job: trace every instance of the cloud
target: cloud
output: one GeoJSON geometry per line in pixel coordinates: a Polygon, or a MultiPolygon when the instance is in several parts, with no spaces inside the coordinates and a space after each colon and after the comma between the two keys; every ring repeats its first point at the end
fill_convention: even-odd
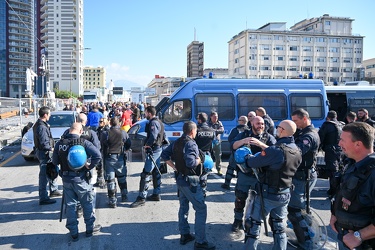
{"type": "Polygon", "coordinates": [[[129,66],[121,65],[117,63],[112,63],[109,65],[103,67],[106,69],[106,77],[108,82],[110,82],[110,80],[114,81],[121,80],[125,80],[140,84],[140,85],[145,86],[153,79],[151,76],[141,75],[134,75],[132,74],[129,66]]]}

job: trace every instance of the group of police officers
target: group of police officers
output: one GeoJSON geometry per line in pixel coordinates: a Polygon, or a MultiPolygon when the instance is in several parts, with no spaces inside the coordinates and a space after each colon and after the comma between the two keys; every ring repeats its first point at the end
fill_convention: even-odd
{"type": "MultiPolygon", "coordinates": [[[[316,164],[318,151],[321,146],[326,153],[326,160],[329,169],[330,187],[329,194],[332,201],[332,216],[330,224],[337,233],[341,249],[372,249],[375,243],[372,239],[375,235],[374,209],[375,193],[374,181],[375,173],[372,169],[375,164],[373,152],[374,136],[374,128],[364,122],[354,122],[343,126],[337,122],[334,112],[329,112],[323,132],[318,133],[312,124],[307,111],[303,109],[297,109],[292,114],[292,120],[283,120],[275,130],[273,121],[266,113],[264,108],[259,107],[255,112],[251,111],[248,115],[239,117],[239,125],[233,128],[228,139],[232,150],[223,188],[230,189],[230,180],[236,176],[233,231],[245,230],[245,249],[257,249],[261,223],[270,224],[274,240],[274,249],[286,249],[287,243],[284,219],[291,223],[300,247],[304,249],[314,249],[314,242],[309,214],[308,198],[317,180],[316,164]],[[249,153],[243,156],[244,162],[236,162],[236,149],[249,148],[249,153]],[[345,154],[344,166],[340,168],[337,164],[341,161],[339,149],[345,154]],[[248,213],[244,213],[247,198],[249,202],[248,213]],[[330,142],[325,141],[329,137],[330,142]],[[267,215],[269,220],[265,221],[267,215]]],[[[94,200],[90,178],[92,169],[96,168],[98,172],[97,186],[107,185],[109,207],[115,208],[117,203],[116,186],[116,177],[121,193],[121,202],[128,201],[126,153],[132,145],[127,133],[120,129],[118,118],[111,118],[109,127],[102,118],[96,132],[86,126],[87,119],[84,114],[80,114],[77,120],[55,145],[48,124],[50,113],[49,107],[42,107],[39,111],[39,119],[33,128],[36,154],[40,162],[39,185],[39,205],[51,204],[57,201],[48,197],[47,186],[49,181],[50,197],[62,195],[57,188],[56,181],[49,179],[46,173],[47,166],[50,161],[55,165],[60,165],[60,175],[63,181],[63,198],[66,205],[67,227],[73,240],[78,240],[78,230],[77,211],[81,205],[86,225],[86,236],[90,237],[94,233],[100,231],[100,225],[95,225],[94,200]],[[76,159],[70,149],[78,144],[84,148],[86,160],[83,165],[69,162],[70,158],[76,159]]],[[[146,127],[147,136],[144,147],[147,156],[140,178],[139,194],[130,207],[134,208],[144,205],[146,200],[160,201],[161,174],[159,168],[161,158],[175,170],[180,205],[179,216],[180,244],[184,245],[189,242],[195,240],[194,249],[215,249],[215,245],[207,241],[205,228],[207,215],[207,207],[205,203],[207,179],[210,169],[205,168],[205,159],[213,157],[218,176],[222,175],[221,168],[221,135],[224,131],[223,124],[219,121],[217,112],[212,112],[209,119],[207,113],[199,113],[197,117],[198,125],[191,121],[185,123],[183,127],[183,135],[166,147],[162,146],[167,143],[163,123],[157,118],[155,108],[149,105],[145,110],[145,115],[149,122],[146,127]],[[195,235],[191,234],[187,218],[190,201],[196,213],[195,228],[195,235]],[[146,196],[151,180],[154,187],[152,195],[146,196]]]]}

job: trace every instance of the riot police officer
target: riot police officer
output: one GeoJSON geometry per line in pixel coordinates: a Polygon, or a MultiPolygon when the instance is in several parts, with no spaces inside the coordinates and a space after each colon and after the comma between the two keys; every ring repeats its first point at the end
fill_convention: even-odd
{"type": "Polygon", "coordinates": [[[215,245],[207,241],[206,236],[206,228],[207,208],[204,197],[202,188],[200,184],[199,176],[201,171],[198,166],[200,166],[203,161],[200,156],[198,147],[194,139],[197,133],[197,127],[195,123],[190,120],[183,125],[183,135],[178,139],[172,143],[164,150],[163,149],[162,157],[166,162],[170,166],[176,171],[176,181],[178,188],[178,194],[180,207],[178,215],[179,221],[179,230],[181,235],[180,244],[184,245],[193,240],[196,239],[194,249],[215,249],[215,245]],[[191,202],[195,211],[195,237],[190,234],[190,229],[187,217],[189,210],[189,202],[191,202]]]}
{"type": "MultiPolygon", "coordinates": [[[[199,149],[203,151],[206,155],[210,155],[211,157],[212,149],[212,143],[216,136],[215,134],[215,130],[208,126],[207,122],[208,118],[207,114],[203,112],[202,112],[198,114],[197,120],[198,124],[197,129],[197,134],[195,138],[195,140],[197,144],[199,149]]],[[[209,173],[205,173],[200,176],[201,180],[201,185],[203,189],[204,195],[206,195],[207,179],[209,173]]]]}
{"type": "MultiPolygon", "coordinates": [[[[261,151],[268,146],[273,146],[276,142],[274,137],[265,131],[265,126],[263,118],[259,116],[254,116],[252,123],[252,129],[248,129],[241,133],[236,136],[233,140],[231,146],[234,151],[239,148],[243,146],[249,147],[254,154],[261,151]]],[[[255,184],[258,182],[253,172],[250,171],[246,173],[238,172],[238,176],[237,181],[235,188],[235,199],[234,218],[234,222],[232,225],[232,231],[237,232],[238,230],[243,228],[243,221],[245,204],[249,194],[249,190],[255,190],[255,184]]]]}
{"type": "Polygon", "coordinates": [[[58,189],[57,180],[52,181],[47,178],[46,168],[47,162],[51,160],[52,155],[54,148],[54,141],[51,133],[49,124],[47,123],[50,117],[51,112],[49,107],[44,106],[39,109],[39,118],[33,127],[33,131],[36,154],[40,164],[39,175],[39,205],[45,205],[52,204],[57,201],[48,197],[47,186],[49,182],[50,197],[57,196],[61,196],[62,194],[58,189]]]}
{"type": "Polygon", "coordinates": [[[241,170],[248,171],[251,167],[255,172],[262,167],[262,171],[259,175],[259,181],[256,188],[257,192],[254,202],[250,211],[250,226],[246,232],[246,249],[257,249],[260,232],[261,223],[269,213],[269,223],[273,232],[274,244],[274,249],[287,249],[287,239],[285,231],[285,227],[283,221],[287,214],[287,207],[290,197],[292,183],[292,179],[300,163],[302,158],[300,150],[294,142],[293,135],[296,130],[296,126],[291,120],[283,120],[277,128],[277,135],[278,139],[275,145],[269,147],[265,145],[261,153],[256,156],[252,155],[246,156],[245,166],[241,165],[241,170]]]}
{"type": "Polygon", "coordinates": [[[104,131],[101,136],[101,142],[103,150],[104,159],[106,175],[107,186],[109,201],[108,203],[110,208],[115,208],[117,203],[116,190],[117,190],[116,186],[115,177],[117,177],[118,182],[121,192],[121,196],[122,202],[126,202],[128,198],[127,197],[128,192],[126,179],[127,175],[127,171],[126,158],[125,151],[129,150],[131,146],[131,142],[129,137],[126,131],[120,129],[119,122],[117,118],[111,118],[110,123],[110,127],[109,131],[104,131]]]}
{"type": "Polygon", "coordinates": [[[220,163],[221,165],[221,157],[222,153],[221,146],[221,136],[224,132],[224,127],[221,121],[219,121],[218,114],[217,112],[211,112],[209,124],[209,126],[215,130],[216,136],[215,140],[213,142],[213,149],[215,164],[217,170],[217,174],[221,176],[222,175],[221,168],[220,163]]]}
{"type": "Polygon", "coordinates": [[[313,241],[312,237],[309,233],[309,225],[302,212],[306,207],[306,185],[309,185],[309,196],[317,180],[317,174],[315,168],[317,161],[317,155],[320,142],[318,133],[312,124],[307,111],[303,109],[296,109],[292,114],[292,120],[296,124],[298,129],[294,136],[296,145],[302,150],[302,162],[298,168],[296,173],[293,178],[293,183],[294,187],[288,207],[288,220],[292,223],[294,231],[300,246],[305,249],[311,249],[313,245],[313,241]]]}
{"type": "MultiPolygon", "coordinates": [[[[234,178],[234,172],[236,168],[236,164],[234,160],[233,153],[232,151],[229,158],[229,163],[227,169],[225,177],[225,182],[220,186],[224,189],[230,190],[230,183],[232,178],[234,178]]],[[[246,116],[240,116],[238,120],[238,125],[234,128],[231,131],[228,137],[228,142],[231,143],[236,136],[240,133],[244,132],[248,128],[247,124],[248,120],[246,116]]]]}
{"type": "Polygon", "coordinates": [[[374,138],[374,129],[371,125],[361,122],[349,123],[343,128],[339,145],[347,157],[352,159],[352,162],[345,166],[342,175],[338,176],[336,185],[337,191],[334,197],[331,212],[330,226],[338,235],[339,245],[339,249],[375,249],[375,213],[375,185],[375,156],[373,148],[374,138]]]}
{"type": "Polygon", "coordinates": [[[78,232],[77,209],[77,202],[80,202],[83,209],[83,214],[86,227],[86,237],[91,237],[96,232],[100,231],[101,227],[100,225],[95,225],[95,214],[93,208],[94,195],[92,187],[89,180],[91,175],[90,170],[96,167],[99,163],[101,159],[101,155],[99,149],[90,142],[84,139],[80,138],[80,136],[83,131],[82,125],[79,123],[73,123],[67,136],[56,143],[52,161],[56,165],[60,165],[61,167],[60,171],[63,183],[63,189],[66,208],[66,217],[67,215],[66,227],[70,232],[71,237],[73,241],[77,241],[79,236],[78,232]],[[87,157],[91,158],[91,164],[87,163],[87,157]],[[81,149],[72,147],[79,146],[84,147],[81,149]]]}
{"type": "Polygon", "coordinates": [[[145,142],[144,149],[147,155],[147,156],[141,176],[139,194],[135,202],[132,203],[131,206],[133,208],[144,205],[146,198],[150,201],[161,201],[160,192],[161,181],[160,164],[160,156],[162,151],[162,147],[163,141],[165,137],[164,125],[156,116],[156,110],[154,106],[148,106],[145,110],[146,119],[149,121],[145,129],[147,136],[145,142]],[[149,187],[149,183],[151,182],[151,176],[152,174],[153,186],[153,194],[147,198],[147,191],[149,187]]]}

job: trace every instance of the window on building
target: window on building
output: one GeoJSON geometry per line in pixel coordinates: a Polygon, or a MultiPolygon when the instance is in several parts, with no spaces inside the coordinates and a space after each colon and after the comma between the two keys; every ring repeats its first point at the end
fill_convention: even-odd
{"type": "Polygon", "coordinates": [[[306,72],[311,72],[312,71],[312,67],[306,66],[302,67],[301,66],[301,71],[306,72]]]}
{"type": "Polygon", "coordinates": [[[330,67],[329,70],[329,72],[340,72],[339,69],[339,67],[330,67]]]}
{"type": "Polygon", "coordinates": [[[353,48],[343,48],[343,52],[346,53],[353,53],[353,48]]]}
{"type": "Polygon", "coordinates": [[[344,44],[349,44],[353,43],[353,39],[343,38],[342,41],[344,44]]]}
{"type": "Polygon", "coordinates": [[[264,50],[270,50],[270,45],[261,45],[261,49],[264,50]]]}
{"type": "Polygon", "coordinates": [[[234,63],[238,63],[239,61],[239,59],[237,57],[234,61],[234,63]]]}
{"type": "Polygon", "coordinates": [[[234,54],[238,54],[239,53],[239,49],[235,49],[234,54]]]}
{"type": "Polygon", "coordinates": [[[274,49],[277,50],[284,50],[284,46],[280,45],[276,45],[274,49]]]}
{"type": "Polygon", "coordinates": [[[324,57],[317,57],[317,62],[325,62],[326,60],[326,58],[324,57]]]}
{"type": "Polygon", "coordinates": [[[312,41],[312,37],[303,37],[303,41],[306,42],[311,42],[312,41]]]}
{"type": "Polygon", "coordinates": [[[283,40],[283,36],[279,35],[274,35],[274,40],[283,40]]]}
{"type": "Polygon", "coordinates": [[[356,58],[356,63],[361,63],[361,58],[356,58]]]}
{"type": "Polygon", "coordinates": [[[351,73],[352,72],[352,68],[350,67],[344,67],[346,68],[342,68],[342,72],[351,73]]]}
{"type": "Polygon", "coordinates": [[[355,44],[361,44],[362,42],[362,40],[358,39],[356,39],[354,40],[355,44]]]}
{"type": "Polygon", "coordinates": [[[288,71],[297,71],[297,67],[290,67],[289,66],[288,71]]]}
{"type": "Polygon", "coordinates": [[[285,71],[285,67],[283,66],[275,66],[273,69],[273,70],[278,71],[285,71]]]}
{"type": "Polygon", "coordinates": [[[309,52],[312,51],[312,46],[303,46],[302,50],[303,48],[303,51],[309,52]]]}
{"type": "Polygon", "coordinates": [[[257,35],[255,34],[251,34],[250,36],[249,34],[249,39],[257,39],[257,35]]]}
{"type": "Polygon", "coordinates": [[[290,51],[297,51],[298,49],[298,47],[296,46],[290,46],[290,51]]]}
{"type": "Polygon", "coordinates": [[[271,40],[272,38],[272,36],[270,35],[261,35],[259,36],[260,40],[271,40]]]}
{"type": "Polygon", "coordinates": [[[298,58],[296,56],[292,56],[288,59],[291,61],[298,61],[298,58]]]}
{"type": "Polygon", "coordinates": [[[268,55],[263,55],[262,58],[263,56],[263,60],[270,60],[270,56],[268,55]]]}
{"type": "Polygon", "coordinates": [[[249,69],[252,70],[257,70],[257,66],[249,66],[249,69]]]}
{"type": "Polygon", "coordinates": [[[340,43],[340,39],[338,38],[331,38],[329,39],[330,43],[340,43]]]}
{"type": "Polygon", "coordinates": [[[352,63],[352,58],[346,58],[348,57],[344,58],[343,57],[343,62],[346,63],[352,63]]]}
{"type": "Polygon", "coordinates": [[[326,47],[316,47],[316,51],[319,52],[326,52],[326,47]]]}
{"type": "Polygon", "coordinates": [[[325,25],[328,26],[332,25],[331,24],[331,21],[325,21],[325,25]]]}
{"type": "Polygon", "coordinates": [[[288,36],[288,41],[299,41],[299,37],[295,36],[288,36]]]}
{"type": "Polygon", "coordinates": [[[283,61],[284,59],[284,57],[282,56],[277,56],[276,59],[277,57],[277,61],[283,61]]]}
{"type": "Polygon", "coordinates": [[[331,47],[330,49],[329,47],[329,52],[338,53],[339,53],[339,48],[337,47],[331,47]]]}
{"type": "Polygon", "coordinates": [[[362,53],[362,49],[360,48],[355,48],[355,53],[362,53]]]}
{"type": "Polygon", "coordinates": [[[335,63],[339,62],[339,58],[337,57],[331,57],[331,60],[330,61],[334,63],[335,63]]]}
{"type": "Polygon", "coordinates": [[[307,57],[303,57],[303,61],[306,62],[311,62],[312,61],[312,57],[306,56],[307,57]]]}
{"type": "Polygon", "coordinates": [[[317,42],[326,42],[326,38],[322,37],[316,37],[315,40],[317,42]]]}
{"type": "Polygon", "coordinates": [[[257,58],[256,54],[253,54],[249,56],[249,59],[252,60],[256,60],[257,58]]]}
{"type": "Polygon", "coordinates": [[[270,66],[260,66],[260,70],[270,70],[270,66]]]}

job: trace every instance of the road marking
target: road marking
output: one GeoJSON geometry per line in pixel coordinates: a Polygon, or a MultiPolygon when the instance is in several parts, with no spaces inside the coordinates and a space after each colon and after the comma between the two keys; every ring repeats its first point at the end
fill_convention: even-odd
{"type": "Polygon", "coordinates": [[[12,160],[19,155],[20,155],[21,151],[19,151],[13,155],[9,158],[0,164],[0,167],[2,167],[10,161],[12,160]]]}

